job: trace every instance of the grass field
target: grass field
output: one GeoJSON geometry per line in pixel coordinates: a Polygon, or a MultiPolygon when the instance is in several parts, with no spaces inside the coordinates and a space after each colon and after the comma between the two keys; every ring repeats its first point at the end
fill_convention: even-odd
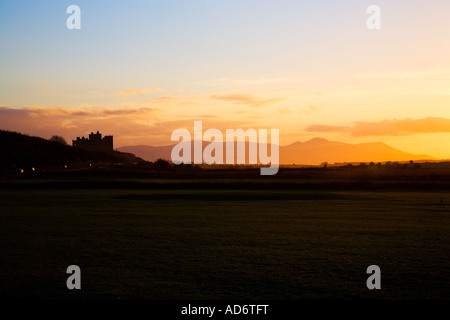
{"type": "Polygon", "coordinates": [[[207,190],[69,189],[60,190],[22,189],[0,191],[0,294],[4,297],[34,298],[131,299],[410,299],[450,299],[450,195],[438,192],[421,192],[343,191],[207,190]],[[381,267],[381,290],[368,290],[366,286],[366,268],[374,264],[381,267]],[[82,290],[66,289],[66,268],[73,264],[80,266],[82,290]]]}

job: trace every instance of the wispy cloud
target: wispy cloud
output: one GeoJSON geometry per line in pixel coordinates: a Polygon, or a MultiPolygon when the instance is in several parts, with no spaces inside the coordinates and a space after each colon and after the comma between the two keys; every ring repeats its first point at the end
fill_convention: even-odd
{"type": "Polygon", "coordinates": [[[450,119],[439,117],[429,117],[421,119],[403,119],[399,120],[395,119],[391,120],[386,120],[371,122],[365,122],[359,121],[355,122],[353,126],[337,126],[317,124],[308,126],[304,131],[311,132],[332,132],[344,134],[356,137],[371,136],[403,136],[421,133],[446,133],[450,132],[450,119]]]}
{"type": "Polygon", "coordinates": [[[154,90],[151,88],[146,88],[144,89],[138,89],[140,90],[134,89],[127,89],[125,90],[112,93],[112,95],[117,96],[133,96],[144,95],[149,94],[155,91],[155,92],[159,92],[160,89],[158,88],[154,90]]]}
{"type": "Polygon", "coordinates": [[[43,93],[48,94],[54,94],[54,91],[50,89],[45,89],[44,88],[43,93]]]}
{"type": "Polygon", "coordinates": [[[450,79],[450,68],[448,67],[439,66],[439,67],[409,71],[389,71],[373,72],[367,73],[362,75],[362,78],[371,79],[379,78],[384,79],[426,79],[431,78],[435,80],[438,79],[450,79]]]}
{"type": "Polygon", "coordinates": [[[161,105],[170,106],[191,105],[199,105],[207,103],[204,98],[200,97],[197,95],[173,96],[175,95],[164,95],[157,97],[153,97],[147,100],[147,102],[151,105],[161,105]]]}
{"type": "Polygon", "coordinates": [[[83,116],[96,117],[101,116],[106,117],[120,115],[133,115],[149,113],[154,113],[157,109],[148,107],[136,108],[129,107],[113,108],[98,106],[81,107],[76,109],[70,109],[58,107],[30,106],[19,108],[9,108],[0,106],[0,115],[5,116],[12,114],[37,115],[47,116],[51,115],[56,116],[83,116]]]}
{"type": "Polygon", "coordinates": [[[247,94],[231,94],[227,95],[214,94],[210,95],[163,95],[156,97],[151,97],[146,101],[151,105],[165,105],[169,106],[192,105],[198,106],[205,105],[210,106],[214,104],[229,102],[227,103],[246,105],[254,107],[259,107],[275,103],[285,99],[283,98],[263,98],[257,97],[247,94]]]}
{"type": "Polygon", "coordinates": [[[221,95],[216,94],[209,96],[213,99],[219,100],[232,103],[239,104],[243,104],[255,107],[259,107],[278,102],[284,99],[282,98],[276,98],[264,99],[256,97],[246,94],[237,94],[221,95]]]}
{"type": "Polygon", "coordinates": [[[323,91],[319,91],[315,90],[317,91],[311,90],[305,90],[304,89],[303,94],[312,95],[323,95],[323,91]]]}
{"type": "Polygon", "coordinates": [[[201,119],[206,119],[210,118],[211,119],[216,119],[221,117],[217,115],[200,114],[198,115],[189,114],[191,115],[183,114],[178,115],[179,118],[190,118],[190,119],[194,118],[198,120],[201,119]]]}
{"type": "Polygon", "coordinates": [[[281,108],[283,109],[278,109],[278,112],[282,114],[287,114],[291,113],[291,110],[287,108],[281,108]]]}
{"type": "Polygon", "coordinates": [[[297,75],[295,76],[267,77],[261,78],[246,78],[248,79],[240,78],[241,79],[235,78],[226,77],[218,78],[206,79],[199,81],[193,82],[193,84],[205,86],[210,87],[226,87],[253,86],[251,87],[257,86],[278,85],[282,85],[287,83],[298,82],[305,79],[302,77],[297,75]]]}

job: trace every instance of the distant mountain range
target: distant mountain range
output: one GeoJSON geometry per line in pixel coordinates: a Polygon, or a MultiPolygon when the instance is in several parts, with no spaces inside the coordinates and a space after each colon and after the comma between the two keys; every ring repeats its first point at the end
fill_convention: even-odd
{"type": "MultiPolygon", "coordinates": [[[[71,168],[102,164],[114,164],[127,165],[144,164],[144,160],[154,162],[159,159],[171,160],[171,153],[175,144],[166,146],[152,146],[142,145],[121,147],[114,151],[89,151],[41,138],[8,131],[0,130],[0,150],[2,150],[2,157],[0,157],[0,168],[22,168],[67,167],[71,168]]],[[[279,148],[280,164],[313,165],[319,165],[325,162],[331,163],[370,162],[436,160],[428,155],[417,155],[404,152],[380,142],[353,144],[331,141],[321,138],[315,138],[305,142],[296,142],[279,148]]],[[[246,163],[248,163],[249,142],[246,142],[246,163]]],[[[191,149],[191,154],[194,155],[192,142],[186,142],[191,149]]],[[[203,149],[211,143],[203,142],[203,149]]],[[[237,147],[235,143],[235,164],[237,147]]],[[[267,145],[267,149],[271,150],[271,145],[267,145]]],[[[226,149],[224,146],[224,158],[226,149]]]]}
{"type": "MultiPolygon", "coordinates": [[[[421,160],[433,160],[434,158],[430,156],[421,154],[420,155],[403,152],[384,143],[380,142],[353,144],[327,140],[322,138],[315,138],[305,142],[299,141],[279,148],[280,160],[280,164],[317,165],[326,162],[330,163],[355,162],[373,162],[421,160]]],[[[126,146],[117,149],[121,152],[131,153],[147,161],[154,161],[158,159],[171,160],[171,151],[175,144],[166,146],[150,146],[146,145],[126,146]]],[[[210,143],[208,142],[203,142],[203,148],[210,143]]],[[[248,142],[246,145],[246,151],[248,151],[248,142]]],[[[245,158],[248,159],[248,153],[245,158]]],[[[269,151],[271,146],[268,146],[269,151]]]]}

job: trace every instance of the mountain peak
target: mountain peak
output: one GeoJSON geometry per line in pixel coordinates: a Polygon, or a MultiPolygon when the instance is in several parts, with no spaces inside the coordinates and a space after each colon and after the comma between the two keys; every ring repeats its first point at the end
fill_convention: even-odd
{"type": "Polygon", "coordinates": [[[322,143],[329,142],[329,140],[323,138],[317,137],[314,138],[309,140],[304,143],[322,143]]]}

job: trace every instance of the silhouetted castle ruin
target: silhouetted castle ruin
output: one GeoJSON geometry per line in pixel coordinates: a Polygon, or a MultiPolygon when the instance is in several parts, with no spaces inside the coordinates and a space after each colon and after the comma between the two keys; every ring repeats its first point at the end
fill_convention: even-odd
{"type": "Polygon", "coordinates": [[[80,138],[78,136],[76,140],[72,140],[72,146],[77,147],[91,151],[113,151],[113,136],[106,136],[102,138],[102,134],[97,131],[97,133],[90,132],[89,139],[84,137],[80,138]]]}

